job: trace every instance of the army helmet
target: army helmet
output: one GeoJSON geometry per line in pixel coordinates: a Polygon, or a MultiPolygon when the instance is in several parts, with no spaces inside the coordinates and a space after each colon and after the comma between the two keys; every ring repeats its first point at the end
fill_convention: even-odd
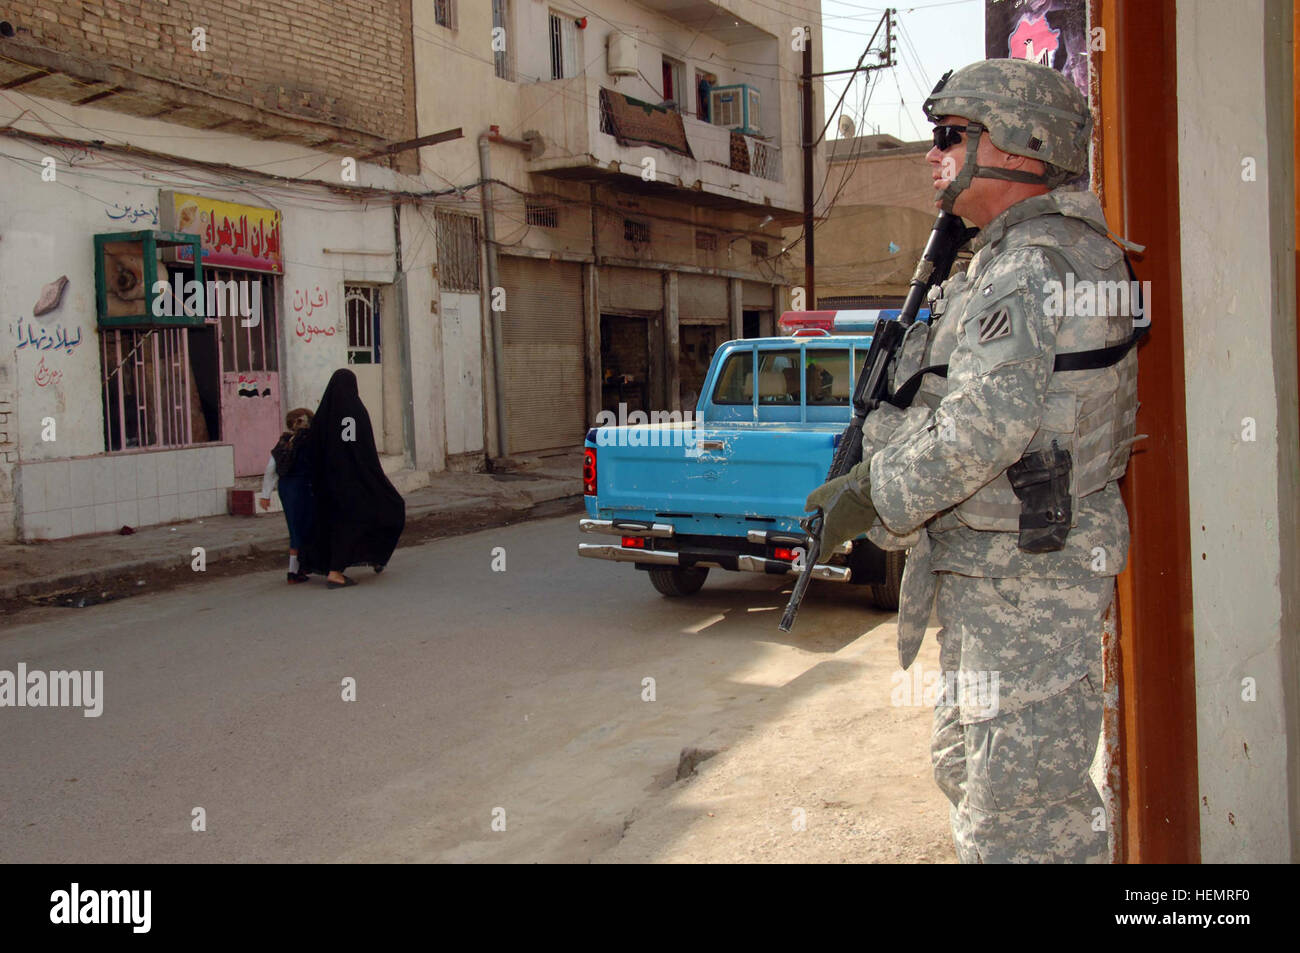
{"type": "Polygon", "coordinates": [[[1008,153],[1041,160],[1049,165],[1046,184],[1053,187],[1087,170],[1092,119],[1085,97],[1069,79],[1054,69],[1021,59],[1005,58],[980,61],[944,75],[922,106],[929,121],[937,122],[945,115],[959,116],[982,123],[995,146],[1008,153]]]}

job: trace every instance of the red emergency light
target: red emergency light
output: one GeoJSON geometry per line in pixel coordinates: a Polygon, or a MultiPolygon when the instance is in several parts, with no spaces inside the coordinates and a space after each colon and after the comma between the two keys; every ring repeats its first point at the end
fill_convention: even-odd
{"type": "Polygon", "coordinates": [[[882,317],[897,316],[897,311],[884,312],[874,309],[857,309],[853,310],[787,311],[780,317],[779,326],[784,333],[796,336],[816,336],[836,334],[869,334],[874,331],[877,321],[882,317]]]}

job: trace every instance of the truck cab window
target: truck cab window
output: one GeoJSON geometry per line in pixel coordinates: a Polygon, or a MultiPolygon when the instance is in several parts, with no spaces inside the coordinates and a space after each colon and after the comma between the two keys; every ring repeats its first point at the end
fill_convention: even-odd
{"type": "Polygon", "coordinates": [[[799,349],[767,351],[761,352],[758,374],[759,404],[799,405],[801,399],[802,389],[801,353],[799,349]]]}
{"type": "Polygon", "coordinates": [[[719,375],[713,398],[714,404],[747,405],[752,404],[753,392],[753,352],[750,348],[736,351],[729,355],[719,375]]]}
{"type": "Polygon", "coordinates": [[[848,404],[852,388],[853,378],[850,369],[848,350],[809,349],[805,353],[805,384],[807,391],[807,403],[811,406],[844,406],[848,404]]]}

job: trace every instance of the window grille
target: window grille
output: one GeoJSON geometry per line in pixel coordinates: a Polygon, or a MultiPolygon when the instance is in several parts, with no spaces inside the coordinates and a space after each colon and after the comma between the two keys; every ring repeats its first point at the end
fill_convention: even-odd
{"type": "Polygon", "coordinates": [[[704,231],[696,231],[695,236],[695,246],[697,250],[706,251],[716,251],[718,247],[718,237],[716,233],[704,231]]]}
{"type": "Polygon", "coordinates": [[[631,219],[624,219],[624,237],[626,241],[637,244],[650,242],[650,227],[648,223],[641,222],[631,219]]]}
{"type": "Polygon", "coordinates": [[[750,240],[750,246],[752,255],[756,258],[766,258],[768,255],[768,245],[766,241],[750,240]]]}
{"type": "Polygon", "coordinates": [[[531,201],[526,201],[526,224],[548,228],[558,228],[558,207],[551,205],[545,205],[531,201]]]}
{"type": "Polygon", "coordinates": [[[578,33],[576,24],[571,16],[550,12],[549,23],[551,79],[561,79],[575,76],[579,73],[578,54],[578,33]]]}
{"type": "Polygon", "coordinates": [[[101,381],[104,393],[105,450],[112,452],[133,449],[177,447],[191,443],[190,393],[192,388],[187,328],[160,327],[147,329],[101,330],[101,381]]]}
{"type": "Polygon", "coordinates": [[[213,297],[213,288],[218,295],[223,282],[227,288],[245,281],[249,283],[249,304],[252,311],[246,320],[238,308],[224,307],[219,315],[214,308],[208,311],[208,323],[219,322],[222,351],[222,370],[226,373],[236,372],[240,373],[261,371],[274,372],[278,370],[277,330],[278,326],[278,277],[270,275],[204,267],[205,281],[209,289],[209,297],[213,297]]]}
{"type": "Polygon", "coordinates": [[[477,218],[457,213],[437,211],[435,215],[438,259],[438,277],[442,290],[461,292],[476,292],[480,290],[479,251],[479,222],[477,218]]]}
{"type": "Polygon", "coordinates": [[[377,364],[381,361],[379,344],[380,312],[380,289],[375,286],[344,285],[344,302],[347,331],[347,364],[377,364]]]}

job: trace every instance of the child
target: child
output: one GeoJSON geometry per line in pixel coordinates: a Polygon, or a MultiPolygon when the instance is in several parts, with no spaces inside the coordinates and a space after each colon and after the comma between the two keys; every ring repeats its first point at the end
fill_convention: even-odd
{"type": "Polygon", "coordinates": [[[269,509],[271,492],[277,484],[290,536],[288,580],[290,584],[305,582],[310,577],[299,567],[299,548],[309,537],[312,525],[314,505],[310,478],[311,468],[307,443],[314,415],[307,408],[296,408],[287,414],[285,420],[287,429],[272,450],[264,475],[259,504],[264,511],[269,509]]]}

